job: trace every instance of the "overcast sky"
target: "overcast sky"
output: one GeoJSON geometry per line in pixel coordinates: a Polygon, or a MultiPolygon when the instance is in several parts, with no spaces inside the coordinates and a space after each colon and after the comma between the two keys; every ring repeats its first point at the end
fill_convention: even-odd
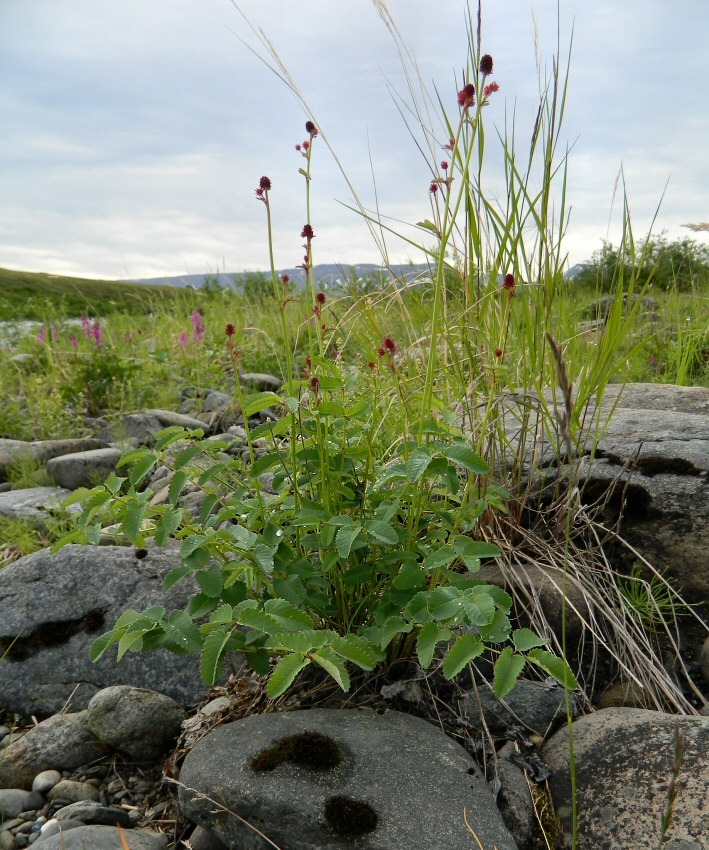
{"type": "MultiPolygon", "coordinates": [[[[136,278],[176,274],[264,269],[268,262],[264,207],[253,199],[260,175],[270,176],[277,267],[289,267],[302,261],[300,231],[305,220],[302,162],[293,145],[305,138],[306,113],[287,88],[239,40],[258,48],[255,36],[229,0],[0,0],[0,267],[93,277],[136,278]]],[[[620,201],[608,228],[616,177],[622,164],[636,233],[644,236],[668,183],[655,227],[672,237],[693,235],[681,224],[709,220],[709,98],[709,0],[560,0],[562,52],[566,53],[574,27],[568,107],[561,142],[571,145],[567,196],[572,209],[566,244],[571,264],[587,259],[606,235],[618,243],[620,201]]],[[[302,91],[365,205],[374,206],[373,173],[381,212],[414,223],[430,215],[429,168],[410,137],[389,91],[406,92],[394,41],[369,0],[239,0],[240,9],[269,37],[302,91]]],[[[493,54],[500,91],[486,111],[490,165],[495,166],[493,125],[503,128],[505,112],[516,108],[520,151],[528,147],[537,101],[534,22],[542,64],[550,67],[556,44],[557,0],[483,0],[483,51],[493,54]]],[[[428,86],[435,86],[451,114],[456,112],[456,85],[466,60],[464,0],[389,0],[388,6],[428,86]]],[[[380,262],[377,248],[359,217],[345,208],[352,195],[321,139],[314,153],[312,218],[316,262],[380,262]]],[[[415,257],[407,246],[393,240],[387,244],[393,262],[415,257]]]]}

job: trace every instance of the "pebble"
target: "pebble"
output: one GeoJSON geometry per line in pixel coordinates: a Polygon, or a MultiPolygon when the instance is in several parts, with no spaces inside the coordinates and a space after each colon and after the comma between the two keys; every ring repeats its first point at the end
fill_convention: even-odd
{"type": "Polygon", "coordinates": [[[46,770],[37,774],[32,784],[32,790],[38,793],[45,795],[62,780],[62,774],[56,770],[46,770]]]}
{"type": "Polygon", "coordinates": [[[56,784],[48,793],[48,798],[53,801],[62,800],[72,803],[90,800],[91,801],[98,801],[99,797],[98,789],[93,785],[86,782],[80,782],[65,779],[56,784]]]}

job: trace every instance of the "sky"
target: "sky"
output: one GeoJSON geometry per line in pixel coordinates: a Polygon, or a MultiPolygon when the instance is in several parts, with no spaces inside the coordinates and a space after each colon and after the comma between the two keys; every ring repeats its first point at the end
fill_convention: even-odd
{"type": "MultiPolygon", "coordinates": [[[[290,267],[302,262],[301,228],[307,219],[301,158],[294,146],[306,138],[304,122],[311,117],[322,130],[339,163],[320,137],[314,145],[311,211],[315,263],[380,263],[382,255],[360,215],[350,210],[353,187],[366,209],[377,208],[394,222],[416,222],[430,216],[430,167],[406,126],[407,84],[394,39],[370,0],[238,0],[162,0],[0,0],[0,267],[99,278],[125,279],[266,269],[270,264],[265,209],[253,194],[261,176],[269,176],[276,268],[290,267]],[[261,28],[307,101],[307,110],[256,54],[268,56],[256,35],[261,28]]],[[[605,239],[619,243],[623,194],[615,191],[621,166],[636,236],[666,231],[668,238],[694,236],[682,224],[709,220],[709,56],[705,44],[709,26],[709,1],[693,0],[482,0],[482,50],[494,56],[494,79],[501,86],[486,108],[486,186],[493,197],[501,190],[501,152],[495,137],[515,111],[519,151],[528,148],[538,102],[537,62],[548,73],[559,38],[564,66],[572,37],[568,97],[559,151],[569,148],[567,188],[570,217],[564,243],[571,265],[588,259],[605,239]]],[[[388,9],[428,91],[455,115],[467,46],[465,0],[388,0],[388,9]]],[[[391,262],[421,259],[407,243],[388,236],[387,249],[391,262]]],[[[446,142],[439,120],[431,116],[438,140],[446,142]]]]}

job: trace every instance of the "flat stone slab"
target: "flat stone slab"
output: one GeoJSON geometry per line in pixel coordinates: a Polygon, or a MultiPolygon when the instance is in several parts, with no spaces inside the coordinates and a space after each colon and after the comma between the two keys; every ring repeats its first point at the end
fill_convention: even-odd
{"type": "Polygon", "coordinates": [[[340,850],[345,846],[365,850],[468,850],[476,844],[464,821],[464,814],[485,848],[516,850],[516,845],[503,822],[488,785],[472,758],[463,748],[427,721],[396,712],[315,709],[253,716],[219,727],[200,740],[187,756],[181,770],[180,804],[189,818],[217,835],[227,846],[247,850],[264,850],[273,846],[258,835],[257,829],[280,847],[290,850],[340,850]]]}
{"type": "MultiPolygon", "coordinates": [[[[64,487],[35,487],[18,490],[11,490],[0,494],[0,516],[33,521],[41,524],[51,512],[62,511],[62,503],[72,492],[64,487]]],[[[70,512],[80,513],[81,509],[77,504],[65,509],[70,512]]]]}

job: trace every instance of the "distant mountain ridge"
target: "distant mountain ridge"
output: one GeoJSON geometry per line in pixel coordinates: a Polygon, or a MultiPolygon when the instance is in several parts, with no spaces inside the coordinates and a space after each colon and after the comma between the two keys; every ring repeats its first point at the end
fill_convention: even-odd
{"type": "MultiPolygon", "coordinates": [[[[427,264],[410,264],[394,264],[388,268],[374,264],[358,264],[354,265],[336,264],[319,264],[314,267],[314,279],[319,286],[336,288],[346,285],[346,281],[355,277],[359,279],[370,277],[387,276],[391,273],[400,278],[404,278],[408,281],[423,273],[429,272],[432,267],[427,264]]],[[[225,288],[240,284],[252,274],[269,274],[265,272],[240,272],[234,273],[218,272],[220,273],[193,274],[121,281],[127,283],[200,289],[207,284],[217,283],[225,288]]],[[[285,268],[277,271],[278,277],[287,273],[297,289],[305,288],[306,272],[301,268],[285,268]]]]}

